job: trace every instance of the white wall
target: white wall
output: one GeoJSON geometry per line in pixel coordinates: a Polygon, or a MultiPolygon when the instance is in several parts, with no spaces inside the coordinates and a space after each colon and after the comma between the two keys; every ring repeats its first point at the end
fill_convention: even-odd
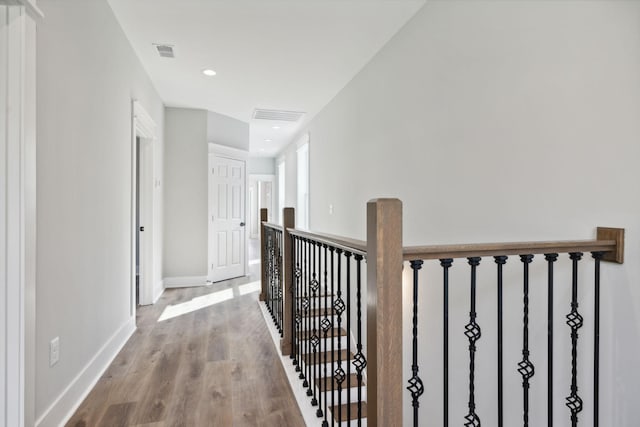
{"type": "Polygon", "coordinates": [[[208,166],[207,125],[207,112],[203,110],[176,108],[165,108],[165,136],[166,144],[165,167],[165,184],[164,227],[165,233],[164,256],[164,278],[187,277],[203,277],[207,275],[208,192],[207,171],[208,166]]]}
{"type": "MultiPolygon", "coordinates": [[[[132,331],[135,324],[131,311],[131,278],[132,98],[138,99],[162,131],[164,107],[106,1],[42,0],[38,2],[46,17],[38,27],[37,110],[37,214],[36,413],[41,425],[58,425],[80,401],[132,331]],[[60,337],[60,362],[49,368],[49,341],[56,336],[60,337]]],[[[160,153],[163,145],[161,136],[157,142],[160,153]]],[[[161,164],[155,164],[156,170],[161,172],[161,164]]],[[[155,190],[161,195],[162,186],[155,190]]]]}
{"type": "Polygon", "coordinates": [[[249,124],[245,122],[215,112],[207,111],[207,141],[210,142],[235,148],[247,151],[249,150],[249,124]]]}
{"type": "MultiPolygon", "coordinates": [[[[640,371],[635,367],[640,349],[640,271],[639,255],[640,201],[638,194],[640,147],[640,2],[432,1],[426,5],[312,121],[313,149],[311,153],[311,229],[361,238],[365,236],[365,205],[368,199],[385,196],[398,197],[404,201],[404,244],[428,244],[485,241],[585,239],[594,237],[597,225],[626,227],[626,263],[621,266],[608,264],[603,267],[601,425],[632,426],[640,389],[640,371]],[[328,213],[329,203],[334,206],[333,216],[328,213]]],[[[568,423],[563,399],[568,393],[569,348],[564,346],[558,352],[557,423],[568,423]]],[[[516,304],[508,331],[510,351],[506,360],[510,381],[519,388],[519,377],[511,372],[518,357],[520,317],[516,304]]],[[[462,364],[453,385],[452,420],[458,423],[465,414],[466,365],[462,364]]],[[[588,355],[581,361],[581,389],[586,405],[580,422],[591,423],[588,355]]],[[[508,425],[517,425],[521,410],[520,389],[508,396],[508,425]]],[[[567,289],[558,293],[558,327],[564,344],[568,335],[562,316],[568,312],[567,289]]],[[[537,295],[533,336],[544,337],[543,308],[539,288],[533,288],[537,295]]],[[[489,337],[481,349],[480,371],[492,372],[495,359],[489,337]]],[[[486,425],[496,425],[493,399],[479,399],[479,410],[486,425]]],[[[532,394],[545,387],[545,353],[533,356],[538,364],[532,394]]],[[[462,322],[452,328],[462,363],[465,357],[465,345],[461,338],[462,322]]],[[[534,406],[537,414],[531,425],[546,425],[544,406],[534,406]]],[[[437,364],[422,377],[439,387],[437,364]]],[[[587,352],[592,326],[587,323],[580,337],[587,352]]],[[[585,312],[590,313],[591,288],[582,291],[585,312]]],[[[482,313],[489,336],[495,311],[482,313]]],[[[468,311],[466,290],[456,302],[462,313],[468,311]]],[[[495,393],[493,381],[486,382],[479,395],[495,393]]],[[[438,410],[438,397],[420,410],[438,410]]],[[[487,302],[493,298],[494,290],[487,288],[487,302]]],[[[287,188],[288,204],[295,191],[287,188]]],[[[428,306],[439,310],[439,299],[428,306]]],[[[291,148],[285,152],[289,169],[291,148]]],[[[535,394],[534,405],[540,405],[540,396],[535,394]]],[[[287,172],[287,184],[296,182],[287,172]]]]}
{"type": "Polygon", "coordinates": [[[270,157],[249,157],[247,168],[247,174],[250,175],[254,174],[267,175],[275,175],[275,159],[270,157]]]}

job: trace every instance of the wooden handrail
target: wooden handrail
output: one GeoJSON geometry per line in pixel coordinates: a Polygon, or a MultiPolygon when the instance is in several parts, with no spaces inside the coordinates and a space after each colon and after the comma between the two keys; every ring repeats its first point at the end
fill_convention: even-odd
{"type": "Polygon", "coordinates": [[[284,229],[282,225],[271,223],[264,221],[263,224],[266,227],[282,231],[284,231],[284,229]]]}
{"type": "Polygon", "coordinates": [[[323,233],[319,233],[296,229],[287,229],[287,232],[292,235],[313,240],[325,244],[325,243],[334,247],[356,254],[366,256],[367,252],[367,246],[365,241],[339,236],[323,233]]]}
{"type": "Polygon", "coordinates": [[[606,252],[615,251],[617,246],[617,240],[579,240],[575,241],[556,241],[522,242],[488,243],[441,245],[404,247],[403,252],[404,261],[419,260],[453,258],[476,257],[503,255],[539,254],[554,253],[589,252],[599,251],[606,252]]]}

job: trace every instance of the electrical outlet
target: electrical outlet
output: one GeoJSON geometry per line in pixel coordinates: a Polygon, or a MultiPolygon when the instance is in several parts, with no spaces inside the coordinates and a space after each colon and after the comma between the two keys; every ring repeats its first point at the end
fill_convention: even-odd
{"type": "Polygon", "coordinates": [[[59,360],[60,351],[59,344],[59,337],[56,337],[50,341],[50,367],[54,366],[59,360]]]}

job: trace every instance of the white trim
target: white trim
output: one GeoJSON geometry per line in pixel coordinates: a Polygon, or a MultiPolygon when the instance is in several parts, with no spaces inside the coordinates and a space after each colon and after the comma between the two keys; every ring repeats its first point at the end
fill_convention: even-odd
{"type": "Polygon", "coordinates": [[[152,304],[155,304],[163,294],[165,290],[164,280],[159,280],[161,281],[157,282],[154,288],[154,294],[152,302],[152,304]]]}
{"type": "Polygon", "coordinates": [[[39,20],[43,18],[44,16],[43,12],[39,9],[33,0],[0,0],[0,5],[20,5],[24,7],[27,13],[31,18],[39,20]]]}
{"type": "Polygon", "coordinates": [[[207,276],[184,276],[182,277],[170,277],[164,278],[163,282],[165,289],[168,288],[193,287],[198,286],[203,286],[207,285],[207,276]]]}
{"type": "Polygon", "coordinates": [[[71,417],[127,342],[136,330],[135,317],[131,317],[126,323],[122,325],[63,391],[36,421],[36,427],[60,426],[65,424],[71,417]]]}
{"type": "Polygon", "coordinates": [[[155,294],[153,274],[155,270],[153,252],[154,244],[153,237],[155,228],[160,226],[153,221],[155,181],[154,159],[155,142],[158,138],[157,125],[139,101],[132,99],[131,183],[131,266],[130,271],[131,279],[130,315],[134,316],[136,303],[136,241],[138,237],[138,230],[136,226],[136,210],[137,188],[136,167],[138,163],[140,168],[139,175],[141,192],[140,207],[140,224],[146,228],[140,243],[141,266],[142,270],[140,274],[141,280],[139,284],[139,305],[146,305],[153,304],[155,294]],[[140,140],[140,162],[138,162],[136,147],[138,136],[140,140]]]}
{"type": "Polygon", "coordinates": [[[150,115],[144,108],[139,101],[133,99],[133,110],[135,126],[135,131],[139,137],[154,140],[158,139],[157,129],[157,125],[150,115]]]}
{"type": "Polygon", "coordinates": [[[248,151],[235,148],[219,144],[212,142],[208,142],[208,154],[214,154],[225,157],[229,157],[238,160],[244,161],[248,161],[249,157],[249,153],[248,151]]]}

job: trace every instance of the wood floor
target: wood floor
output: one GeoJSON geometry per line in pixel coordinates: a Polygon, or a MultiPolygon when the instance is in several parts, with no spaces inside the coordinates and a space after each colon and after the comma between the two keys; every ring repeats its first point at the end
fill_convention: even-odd
{"type": "Polygon", "coordinates": [[[138,329],[67,424],[72,427],[114,426],[279,426],[304,426],[304,422],[294,398],[258,305],[256,292],[246,293],[254,288],[240,280],[198,288],[168,289],[155,306],[139,307],[137,319],[138,329]],[[160,321],[162,313],[173,315],[179,309],[193,311],[160,321]]]}

